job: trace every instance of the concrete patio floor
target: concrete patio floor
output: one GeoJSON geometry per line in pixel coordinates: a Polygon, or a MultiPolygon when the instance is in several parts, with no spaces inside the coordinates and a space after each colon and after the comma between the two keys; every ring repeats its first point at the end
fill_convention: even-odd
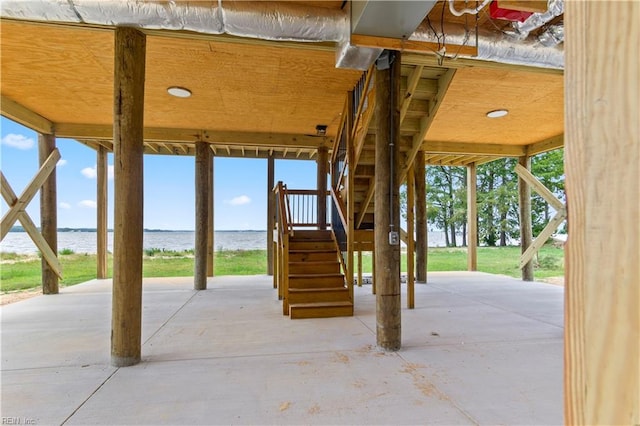
{"type": "MultiPolygon", "coordinates": [[[[1,411],[4,424],[124,424],[562,424],[563,288],[543,283],[528,283],[487,273],[429,273],[429,284],[416,284],[416,310],[402,309],[403,349],[396,353],[384,353],[375,347],[375,300],[369,284],[356,289],[355,317],[295,321],[283,316],[270,276],[218,277],[209,280],[208,291],[192,291],[192,278],[144,279],[143,360],[138,366],[117,369],[109,365],[111,302],[111,280],[93,281],[63,289],[58,296],[41,296],[1,307],[1,411]]],[[[403,307],[406,302],[403,284],[403,307]]]]}

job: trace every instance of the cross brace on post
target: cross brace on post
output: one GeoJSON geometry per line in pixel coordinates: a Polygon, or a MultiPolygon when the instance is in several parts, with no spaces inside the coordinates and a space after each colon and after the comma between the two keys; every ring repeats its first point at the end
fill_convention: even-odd
{"type": "Polygon", "coordinates": [[[533,242],[521,256],[520,263],[520,268],[523,268],[532,258],[547,240],[557,229],[567,216],[566,206],[547,188],[540,182],[524,167],[518,164],[515,168],[515,172],[536,192],[556,210],[555,216],[551,219],[533,242]]]}
{"type": "Polygon", "coordinates": [[[17,197],[4,175],[0,171],[0,180],[2,196],[10,207],[0,221],[0,241],[2,241],[16,221],[18,220],[41,252],[43,256],[56,275],[62,279],[62,269],[56,255],[50,247],[29,216],[26,212],[26,207],[49,176],[56,166],[61,157],[59,152],[56,148],[43,164],[37,173],[19,197],[17,197]]]}

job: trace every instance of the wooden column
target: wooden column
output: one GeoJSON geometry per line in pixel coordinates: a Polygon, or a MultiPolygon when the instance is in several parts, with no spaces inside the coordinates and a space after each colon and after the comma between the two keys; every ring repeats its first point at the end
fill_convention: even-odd
{"type": "Polygon", "coordinates": [[[400,139],[399,119],[400,101],[399,97],[401,76],[400,67],[400,53],[395,52],[395,60],[388,69],[376,69],[375,81],[376,87],[376,104],[375,109],[377,128],[375,146],[375,218],[376,222],[375,233],[375,265],[377,336],[377,345],[384,350],[399,350],[401,346],[401,308],[400,285],[400,246],[399,242],[400,222],[399,193],[399,143],[400,139]],[[390,244],[390,232],[398,233],[398,243],[390,244]]]}
{"type": "MultiPolygon", "coordinates": [[[[57,239],[57,195],[56,170],[54,167],[49,176],[44,182],[40,189],[40,203],[41,233],[53,252],[57,255],[58,250],[57,239]]],[[[42,284],[43,294],[58,294],[59,290],[59,284],[58,277],[43,256],[41,260],[41,264],[42,284]]],[[[39,134],[38,140],[39,152],[39,161],[41,167],[56,148],[56,142],[55,135],[47,134],[39,134]]]]}
{"type": "Polygon", "coordinates": [[[317,153],[318,153],[317,164],[317,188],[318,192],[317,215],[319,224],[318,229],[322,230],[326,229],[327,207],[327,198],[326,194],[327,186],[328,158],[328,149],[325,147],[319,147],[317,153]]]}
{"type": "Polygon", "coordinates": [[[214,228],[214,157],[210,151],[208,157],[208,172],[207,193],[208,197],[207,204],[208,208],[207,223],[207,277],[214,277],[215,256],[214,243],[215,243],[214,228]]]}
{"type": "Polygon", "coordinates": [[[107,152],[106,148],[100,145],[97,151],[97,279],[105,279],[108,275],[108,183],[108,173],[107,152]]]}
{"type": "Polygon", "coordinates": [[[195,162],[195,245],[194,290],[205,290],[207,287],[207,255],[209,204],[208,186],[209,174],[209,159],[211,152],[207,142],[198,141],[195,145],[196,149],[195,162]]]}
{"type": "MultiPolygon", "coordinates": [[[[354,279],[355,263],[354,259],[355,225],[355,194],[354,173],[349,172],[347,176],[347,225],[345,230],[347,234],[347,273],[346,273],[350,295],[350,299],[354,302],[354,279]]],[[[354,98],[352,90],[347,94],[347,108],[346,129],[352,129],[353,125],[353,118],[354,105],[353,100],[354,98]]],[[[352,131],[347,131],[347,163],[352,166],[355,162],[355,149],[352,138],[352,131]]]]}
{"type": "Polygon", "coordinates": [[[640,311],[638,307],[640,291],[640,141],[638,128],[640,59],[636,52],[640,33],[640,2],[611,2],[571,1],[565,3],[565,80],[571,84],[565,84],[565,164],[569,235],[565,250],[565,424],[583,424],[640,425],[640,311]]]}
{"type": "Polygon", "coordinates": [[[426,178],[425,159],[423,151],[418,151],[414,163],[415,187],[415,205],[416,227],[416,280],[419,282],[427,282],[427,266],[428,240],[426,190],[426,178]]]}
{"type": "Polygon", "coordinates": [[[114,171],[115,175],[113,289],[112,318],[111,363],[118,368],[139,363],[141,355],[142,276],[143,222],[143,121],[146,36],[132,27],[118,27],[115,31],[114,92],[114,171]]]}
{"type": "Polygon", "coordinates": [[[415,217],[414,213],[415,197],[415,181],[414,168],[412,164],[407,172],[407,198],[406,202],[407,206],[407,308],[412,309],[415,307],[415,291],[414,287],[415,281],[415,250],[414,235],[415,217]]]}
{"type": "MultiPolygon", "coordinates": [[[[521,247],[521,253],[524,253],[531,244],[533,239],[532,232],[531,194],[531,190],[529,184],[521,178],[518,179],[519,187],[519,203],[520,225],[521,247]]],[[[522,268],[522,279],[525,281],[533,281],[534,279],[533,259],[522,268]]],[[[519,157],[519,164],[530,171],[531,169],[531,158],[527,156],[519,157]]]]}
{"type": "Polygon", "coordinates": [[[477,271],[477,246],[478,238],[477,215],[477,167],[476,163],[470,163],[467,168],[467,226],[468,232],[467,243],[468,245],[467,258],[468,271],[477,271]]]}
{"type": "Polygon", "coordinates": [[[274,275],[274,231],[276,216],[276,208],[275,195],[273,191],[275,184],[275,163],[273,155],[270,154],[267,161],[267,239],[267,253],[268,259],[267,261],[268,275],[274,275]]]}

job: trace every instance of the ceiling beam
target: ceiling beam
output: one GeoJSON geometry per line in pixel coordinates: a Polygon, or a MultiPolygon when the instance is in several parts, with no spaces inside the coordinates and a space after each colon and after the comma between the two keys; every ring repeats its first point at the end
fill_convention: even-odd
{"type": "Polygon", "coordinates": [[[3,95],[0,98],[0,107],[1,115],[14,121],[22,125],[42,134],[54,134],[54,124],[49,120],[7,97],[3,95]]]}
{"type": "Polygon", "coordinates": [[[456,142],[432,141],[425,141],[422,145],[422,150],[429,154],[457,154],[480,155],[487,155],[499,157],[517,157],[526,155],[527,151],[527,147],[523,145],[482,144],[480,143],[456,142]]]}
{"type": "MultiPolygon", "coordinates": [[[[161,128],[146,127],[144,131],[144,142],[193,143],[200,141],[229,145],[242,146],[266,147],[275,146],[288,147],[296,149],[303,148],[317,148],[321,146],[331,147],[333,143],[333,139],[329,137],[321,137],[306,135],[275,133],[220,131],[196,129],[161,128]]],[[[56,136],[75,139],[101,139],[112,140],[113,129],[111,125],[76,124],[72,123],[55,123],[56,136]]]]}
{"type": "MultiPolygon", "coordinates": [[[[379,48],[404,52],[410,52],[422,54],[428,53],[435,55],[439,50],[438,43],[414,40],[408,40],[374,36],[355,34],[351,34],[350,38],[350,42],[353,46],[372,48],[379,48]]],[[[446,46],[451,48],[451,49],[461,55],[477,56],[477,46],[465,46],[449,44],[446,46]]]]}
{"type": "Polygon", "coordinates": [[[559,135],[555,136],[526,146],[526,155],[531,156],[561,148],[564,146],[564,133],[559,135]]]}
{"type": "Polygon", "coordinates": [[[511,64],[466,58],[458,58],[454,60],[446,57],[442,65],[438,64],[439,57],[432,55],[428,55],[416,53],[404,53],[402,59],[402,63],[408,65],[421,65],[433,67],[455,68],[457,69],[470,67],[494,69],[539,73],[548,74],[563,75],[565,70],[552,68],[546,68],[522,65],[511,64]]]}

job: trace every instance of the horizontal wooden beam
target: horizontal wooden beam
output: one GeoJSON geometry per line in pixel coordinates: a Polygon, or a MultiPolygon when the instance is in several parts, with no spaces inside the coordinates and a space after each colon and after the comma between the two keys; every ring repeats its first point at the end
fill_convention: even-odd
{"type": "Polygon", "coordinates": [[[564,133],[559,135],[555,136],[539,142],[527,145],[526,150],[528,156],[531,156],[561,148],[564,146],[564,133]]]}
{"type": "Polygon", "coordinates": [[[454,68],[465,68],[469,67],[515,71],[531,72],[547,74],[563,75],[565,70],[559,69],[538,67],[512,64],[473,59],[469,58],[458,58],[454,60],[446,58],[442,64],[438,63],[439,58],[434,55],[428,55],[416,53],[405,53],[402,58],[402,63],[409,65],[421,65],[433,67],[454,68]]]}
{"type": "Polygon", "coordinates": [[[457,154],[480,155],[488,155],[500,157],[517,157],[526,155],[526,146],[518,145],[487,144],[463,142],[431,141],[427,140],[422,145],[422,149],[427,154],[457,154]]]}
{"type": "Polygon", "coordinates": [[[545,13],[548,9],[548,4],[547,0],[497,0],[497,4],[499,8],[521,11],[535,13],[545,13]]]}
{"type": "MultiPolygon", "coordinates": [[[[372,48],[379,48],[397,51],[419,53],[421,54],[430,53],[434,54],[440,51],[437,43],[425,41],[407,40],[374,36],[355,34],[351,34],[350,41],[353,46],[372,48]]],[[[477,56],[477,46],[467,46],[448,44],[446,45],[451,50],[447,53],[472,56],[477,56]]]]}
{"type": "Polygon", "coordinates": [[[54,134],[54,126],[52,122],[46,118],[34,112],[20,104],[3,95],[0,98],[0,107],[1,115],[42,134],[54,134]]]}
{"type": "MultiPolygon", "coordinates": [[[[199,129],[159,128],[147,127],[144,131],[144,142],[174,143],[190,143],[195,144],[196,141],[203,141],[211,143],[240,146],[268,147],[277,146],[295,148],[317,148],[321,146],[331,147],[333,143],[333,139],[329,137],[321,137],[306,135],[275,133],[218,131],[199,129]]],[[[111,125],[76,124],[70,123],[55,123],[56,137],[91,140],[112,140],[113,129],[111,125]]]]}

